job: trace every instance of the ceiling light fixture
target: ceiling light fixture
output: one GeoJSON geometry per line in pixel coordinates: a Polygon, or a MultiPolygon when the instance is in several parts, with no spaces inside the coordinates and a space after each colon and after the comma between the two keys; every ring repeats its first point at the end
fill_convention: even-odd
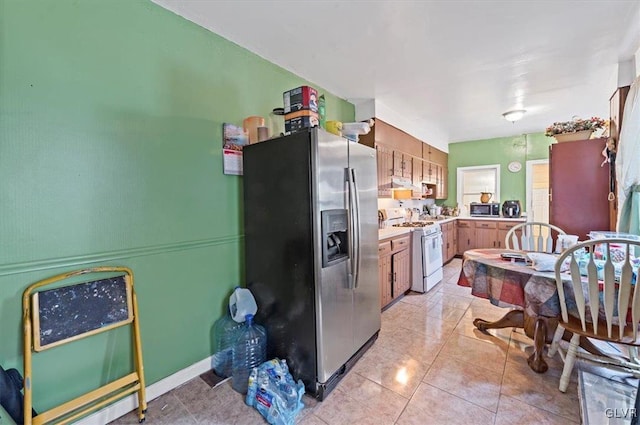
{"type": "Polygon", "coordinates": [[[509,111],[502,114],[505,119],[513,123],[516,121],[521,119],[524,115],[526,111],[527,110],[511,110],[513,111],[509,111]]]}

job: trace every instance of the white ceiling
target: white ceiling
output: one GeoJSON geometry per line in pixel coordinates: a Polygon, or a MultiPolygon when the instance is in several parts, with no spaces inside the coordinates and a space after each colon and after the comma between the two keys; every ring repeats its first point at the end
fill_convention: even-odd
{"type": "Polygon", "coordinates": [[[520,0],[378,1],[241,1],[153,0],[158,4],[242,46],[264,58],[356,104],[362,100],[375,99],[375,115],[426,141],[442,147],[451,142],[542,132],[551,122],[568,120],[574,117],[609,116],[608,100],[618,85],[619,64],[634,77],[634,54],[640,47],[640,0],[555,0],[533,1],[520,0]],[[510,109],[527,109],[524,118],[516,123],[507,122],[501,115],[510,109]]]}

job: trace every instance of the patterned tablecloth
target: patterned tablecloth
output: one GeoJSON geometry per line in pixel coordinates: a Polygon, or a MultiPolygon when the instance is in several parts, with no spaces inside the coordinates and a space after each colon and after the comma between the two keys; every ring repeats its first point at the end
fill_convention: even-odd
{"type": "MultiPolygon", "coordinates": [[[[533,317],[538,316],[555,317],[560,316],[560,308],[554,272],[539,272],[522,262],[514,262],[502,259],[501,254],[509,251],[502,249],[478,249],[465,251],[463,258],[463,265],[457,285],[472,287],[472,295],[488,299],[493,305],[520,309],[524,309],[527,314],[533,317]]],[[[574,304],[573,293],[567,280],[565,288],[571,312],[571,304],[574,304]]]]}

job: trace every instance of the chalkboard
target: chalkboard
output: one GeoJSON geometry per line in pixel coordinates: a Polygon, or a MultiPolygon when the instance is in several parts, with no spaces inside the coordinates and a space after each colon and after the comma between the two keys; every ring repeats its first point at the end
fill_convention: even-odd
{"type": "Polygon", "coordinates": [[[34,351],[40,351],[73,340],[121,326],[132,322],[133,316],[131,305],[131,287],[125,276],[114,277],[41,291],[33,294],[34,351]]]}

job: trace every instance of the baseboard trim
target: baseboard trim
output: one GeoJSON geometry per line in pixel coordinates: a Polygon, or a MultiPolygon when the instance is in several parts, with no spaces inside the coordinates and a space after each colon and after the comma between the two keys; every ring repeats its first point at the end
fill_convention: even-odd
{"type": "MultiPolygon", "coordinates": [[[[198,376],[210,370],[212,366],[212,355],[167,377],[151,385],[146,388],[146,397],[148,402],[164,394],[198,376]]],[[[75,424],[79,425],[104,425],[124,415],[137,408],[137,395],[134,393],[105,408],[82,419],[75,424]]]]}

